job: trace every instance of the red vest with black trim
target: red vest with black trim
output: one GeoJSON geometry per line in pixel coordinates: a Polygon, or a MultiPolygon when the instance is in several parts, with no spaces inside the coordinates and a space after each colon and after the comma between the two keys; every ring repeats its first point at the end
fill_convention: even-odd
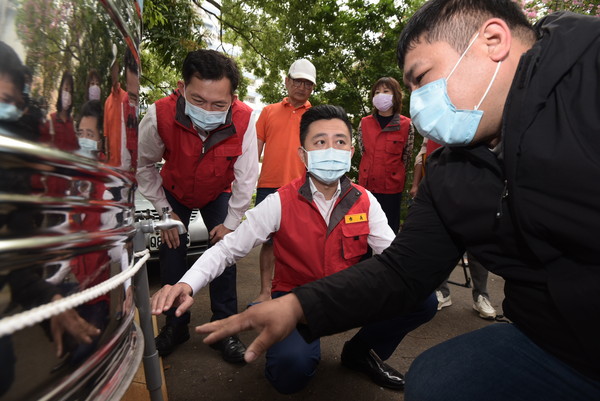
{"type": "Polygon", "coordinates": [[[294,180],[278,190],[281,201],[281,222],[279,230],[273,235],[275,262],[275,271],[271,291],[289,291],[296,287],[330,275],[356,264],[367,251],[367,238],[370,231],[368,221],[370,202],[365,189],[352,183],[345,176],[341,180],[341,193],[335,204],[331,214],[329,225],[326,224],[317,206],[313,201],[309,183],[306,176],[294,180]]]}
{"type": "Polygon", "coordinates": [[[370,115],[361,119],[361,128],[364,151],[359,168],[359,184],[375,193],[388,194],[399,193],[403,191],[405,182],[405,168],[402,157],[408,138],[411,119],[404,116],[396,114],[386,127],[382,129],[375,115],[370,115]]]}
{"type": "Polygon", "coordinates": [[[201,208],[218,197],[222,192],[229,191],[234,178],[234,165],[237,159],[242,153],[243,138],[248,126],[252,110],[249,106],[236,99],[232,104],[225,123],[209,133],[203,142],[185,111],[185,99],[177,93],[156,101],[157,130],[166,148],[163,155],[165,163],[161,171],[163,187],[173,195],[180,203],[190,208],[201,208]]]}

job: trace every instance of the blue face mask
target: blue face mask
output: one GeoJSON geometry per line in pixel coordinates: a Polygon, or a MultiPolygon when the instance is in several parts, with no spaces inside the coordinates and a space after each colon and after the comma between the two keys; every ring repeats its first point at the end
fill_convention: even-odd
{"type": "Polygon", "coordinates": [[[23,111],[19,109],[14,105],[5,103],[0,103],[0,121],[15,121],[19,120],[23,113],[23,111]]]}
{"type": "Polygon", "coordinates": [[[328,185],[333,183],[343,176],[345,172],[350,171],[351,159],[351,151],[336,149],[331,147],[326,149],[308,151],[303,148],[303,149],[307,154],[307,169],[310,174],[320,181],[328,185]]]}
{"type": "Polygon", "coordinates": [[[426,137],[442,145],[466,145],[472,142],[484,112],[478,109],[488,93],[502,64],[499,61],[496,70],[485,92],[478,105],[472,110],[459,110],[452,104],[447,91],[447,81],[453,73],[474,42],[477,38],[478,33],[470,43],[457,62],[447,78],[442,78],[427,84],[411,93],[410,100],[410,112],[412,121],[419,132],[426,137]]]}
{"type": "Polygon", "coordinates": [[[78,141],[80,149],[75,152],[82,156],[90,158],[96,158],[95,154],[98,149],[98,142],[88,138],[78,138],[78,141]]]}
{"type": "Polygon", "coordinates": [[[195,126],[207,131],[212,131],[225,123],[229,109],[222,111],[208,111],[192,104],[185,98],[185,89],[184,91],[184,98],[186,103],[185,110],[185,114],[189,116],[195,126]]]}

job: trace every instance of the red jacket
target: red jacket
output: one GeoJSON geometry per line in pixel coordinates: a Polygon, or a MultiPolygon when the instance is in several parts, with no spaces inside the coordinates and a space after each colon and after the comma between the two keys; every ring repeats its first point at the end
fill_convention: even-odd
{"type": "Polygon", "coordinates": [[[280,196],[282,210],[280,227],[273,237],[275,260],[275,272],[271,291],[289,291],[296,287],[332,274],[356,264],[367,251],[367,238],[370,231],[368,220],[370,202],[364,188],[351,183],[345,176],[341,181],[341,193],[332,212],[328,227],[326,225],[316,205],[312,200],[310,185],[305,176],[294,180],[278,190],[280,196]]]}
{"type": "Polygon", "coordinates": [[[359,168],[359,183],[373,193],[390,194],[403,192],[405,180],[405,168],[402,157],[409,133],[410,119],[397,113],[387,126],[382,130],[376,116],[372,115],[363,118],[361,122],[362,139],[364,148],[359,168]]]}
{"type": "Polygon", "coordinates": [[[242,154],[243,137],[247,129],[252,109],[236,99],[232,105],[225,124],[210,132],[206,140],[202,140],[193,126],[190,119],[185,113],[185,99],[177,93],[156,101],[157,130],[165,146],[164,156],[165,163],[161,171],[163,186],[181,203],[190,208],[201,208],[218,197],[220,193],[229,190],[235,177],[233,168],[238,156],[242,154]]]}

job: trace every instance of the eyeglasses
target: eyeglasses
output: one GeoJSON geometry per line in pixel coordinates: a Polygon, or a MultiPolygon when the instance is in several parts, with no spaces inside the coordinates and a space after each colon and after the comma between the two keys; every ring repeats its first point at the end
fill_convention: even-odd
{"type": "Polygon", "coordinates": [[[290,78],[292,82],[292,86],[295,88],[298,88],[303,87],[307,89],[314,89],[312,88],[316,85],[315,84],[311,82],[306,80],[302,80],[290,78]]]}

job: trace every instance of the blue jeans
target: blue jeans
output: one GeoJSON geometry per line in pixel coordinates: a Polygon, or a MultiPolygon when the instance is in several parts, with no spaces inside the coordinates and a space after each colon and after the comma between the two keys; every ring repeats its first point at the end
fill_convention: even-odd
{"type": "MultiPolygon", "coordinates": [[[[285,394],[289,394],[297,392],[304,388],[315,374],[321,356],[319,339],[307,344],[296,329],[289,336],[270,347],[266,354],[265,376],[278,392],[285,394]]],[[[358,341],[370,349],[374,350],[382,360],[388,359],[405,336],[411,331],[432,319],[437,310],[437,301],[435,294],[431,294],[423,304],[412,312],[392,319],[368,324],[361,328],[351,341],[358,341]]],[[[272,294],[273,299],[285,294],[285,292],[277,292],[272,294]]]]}
{"type": "Polygon", "coordinates": [[[540,348],[535,344],[513,324],[499,323],[448,340],[424,352],[415,359],[406,376],[405,401],[456,401],[475,400],[498,401],[580,401],[600,400],[600,383],[583,376],[572,368],[540,348]]]}
{"type": "MultiPolygon", "coordinates": [[[[222,274],[210,283],[209,288],[212,314],[211,321],[222,319],[237,313],[236,270],[235,264],[226,268],[222,274]]],[[[178,282],[188,270],[187,259],[186,234],[182,234],[180,238],[180,247],[170,250],[167,245],[163,243],[160,248],[159,255],[162,286],[168,284],[172,285],[178,282]]],[[[228,203],[231,193],[221,193],[216,199],[199,210],[209,232],[218,225],[223,223],[227,214],[228,203]]],[[[180,218],[187,230],[192,210],[176,200],[169,192],[165,190],[166,197],[172,209],[180,218]]],[[[174,326],[190,324],[190,315],[189,311],[178,317],[174,316],[176,308],[172,308],[166,312],[166,324],[174,326]]]]}

